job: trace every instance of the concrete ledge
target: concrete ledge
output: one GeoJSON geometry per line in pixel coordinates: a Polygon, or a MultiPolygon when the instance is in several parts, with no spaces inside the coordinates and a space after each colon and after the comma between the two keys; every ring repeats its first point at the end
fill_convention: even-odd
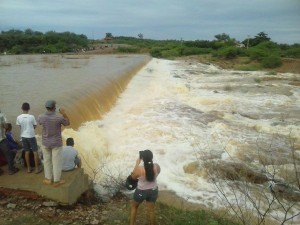
{"type": "Polygon", "coordinates": [[[26,169],[22,168],[19,172],[13,175],[8,175],[7,167],[2,167],[5,173],[0,176],[0,187],[6,189],[18,190],[23,191],[27,191],[35,193],[40,196],[57,202],[63,204],[69,205],[74,204],[83,193],[88,190],[89,186],[89,180],[83,169],[75,169],[74,171],[66,172],[62,172],[62,179],[66,181],[65,184],[58,187],[54,187],[50,185],[46,185],[42,183],[44,177],[44,173],[42,172],[39,174],[31,173],[27,173],[26,169]]]}

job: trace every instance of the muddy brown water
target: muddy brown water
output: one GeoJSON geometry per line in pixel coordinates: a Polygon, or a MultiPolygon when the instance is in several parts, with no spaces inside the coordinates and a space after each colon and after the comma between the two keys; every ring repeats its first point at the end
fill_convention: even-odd
{"type": "MultiPolygon", "coordinates": [[[[124,89],[134,74],[149,61],[150,57],[143,55],[5,55],[0,57],[0,110],[6,114],[8,120],[15,126],[15,121],[17,116],[22,113],[21,106],[23,102],[27,102],[31,104],[31,109],[30,113],[37,116],[45,111],[44,104],[49,99],[53,99],[57,101],[57,107],[64,107],[72,122],[71,127],[77,129],[83,122],[99,118],[110,109],[119,95],[124,89]]],[[[19,132],[19,128],[13,129],[17,136],[19,132]]],[[[41,132],[38,128],[37,132],[41,132]]]]}

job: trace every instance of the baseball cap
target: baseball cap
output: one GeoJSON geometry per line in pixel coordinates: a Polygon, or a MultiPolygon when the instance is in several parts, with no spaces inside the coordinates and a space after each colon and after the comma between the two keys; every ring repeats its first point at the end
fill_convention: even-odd
{"type": "Polygon", "coordinates": [[[45,107],[48,108],[55,108],[56,103],[57,102],[53,100],[49,100],[45,103],[45,107]]]}

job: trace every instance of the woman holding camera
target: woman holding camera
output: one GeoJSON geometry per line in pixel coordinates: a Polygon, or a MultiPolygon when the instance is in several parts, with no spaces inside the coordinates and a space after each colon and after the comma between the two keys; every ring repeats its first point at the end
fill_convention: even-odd
{"type": "Polygon", "coordinates": [[[136,188],[131,206],[130,217],[130,225],[134,225],[135,223],[137,210],[140,204],[145,200],[147,205],[147,211],[149,219],[151,225],[155,225],[155,203],[157,199],[158,195],[158,189],[156,179],[160,171],[160,167],[157,163],[153,163],[153,153],[149,150],[140,151],[140,157],[136,160],[136,164],[132,173],[132,179],[138,179],[138,183],[136,188]],[[144,165],[140,165],[141,161],[143,161],[144,165]]]}

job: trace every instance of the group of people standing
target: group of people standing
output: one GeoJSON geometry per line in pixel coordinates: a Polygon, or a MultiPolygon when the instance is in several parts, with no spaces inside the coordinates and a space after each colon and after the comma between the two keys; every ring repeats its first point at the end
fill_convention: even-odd
{"type": "MultiPolygon", "coordinates": [[[[66,182],[60,178],[63,171],[68,171],[73,170],[76,166],[81,168],[81,163],[76,149],[74,149],[74,142],[73,138],[69,138],[65,141],[67,146],[63,147],[61,130],[63,126],[71,125],[69,119],[64,109],[60,108],[56,114],[56,102],[53,100],[48,100],[45,104],[46,112],[38,116],[37,122],[34,116],[29,114],[30,107],[29,103],[23,103],[22,108],[23,113],[16,118],[16,125],[20,126],[21,132],[21,138],[25,155],[25,160],[27,167],[27,172],[32,173],[29,156],[31,150],[34,156],[34,172],[38,174],[42,171],[39,165],[38,145],[35,135],[35,129],[38,124],[42,126],[42,153],[45,178],[42,182],[46,185],[60,186],[66,182]]],[[[138,180],[137,187],[134,194],[131,206],[130,215],[130,225],[135,225],[137,210],[139,206],[143,201],[147,202],[148,213],[150,224],[154,225],[155,221],[155,205],[158,195],[158,189],[156,179],[160,171],[160,167],[157,163],[153,163],[153,153],[149,150],[140,151],[140,155],[137,160],[131,175],[132,179],[138,180]],[[142,161],[144,165],[140,165],[142,161]]],[[[0,112],[0,149],[6,158],[10,175],[17,173],[19,169],[14,166],[14,158],[12,149],[17,147],[10,145],[14,140],[11,131],[11,124],[8,123],[4,114],[0,112]]],[[[0,169],[0,175],[4,172],[0,169]]]]}
{"type": "MultiPolygon", "coordinates": [[[[25,154],[25,160],[28,174],[33,172],[37,174],[41,172],[40,159],[38,153],[38,147],[35,135],[35,129],[38,125],[42,125],[42,151],[43,165],[45,177],[43,183],[47,185],[59,186],[65,183],[65,181],[60,179],[62,171],[68,171],[73,170],[76,166],[81,168],[81,162],[78,156],[78,152],[74,147],[74,142],[73,138],[67,138],[67,146],[63,146],[61,130],[62,132],[62,126],[66,126],[70,125],[69,119],[64,109],[60,108],[56,114],[56,102],[53,100],[48,100],[45,104],[46,112],[38,116],[37,122],[33,115],[29,114],[30,106],[27,102],[23,103],[21,108],[23,113],[16,118],[16,123],[20,128],[20,132],[22,147],[25,154]],[[30,152],[33,152],[34,164],[34,170],[32,170],[30,162],[30,152]]],[[[0,112],[0,149],[3,154],[4,155],[8,165],[9,174],[12,175],[18,172],[20,170],[14,166],[14,158],[18,147],[18,143],[13,137],[11,132],[12,126],[7,120],[5,115],[0,112]]],[[[0,175],[4,172],[0,167],[0,175]]]]}

